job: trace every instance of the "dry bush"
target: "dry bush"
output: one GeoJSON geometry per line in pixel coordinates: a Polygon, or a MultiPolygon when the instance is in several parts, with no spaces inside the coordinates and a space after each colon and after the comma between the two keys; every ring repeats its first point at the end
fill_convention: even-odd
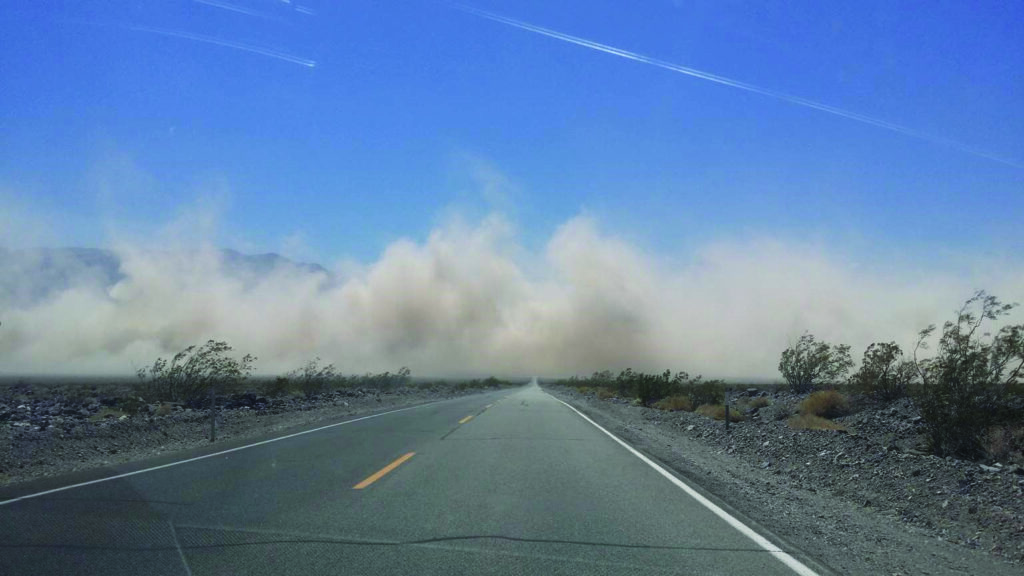
{"type": "Polygon", "coordinates": [[[591,390],[591,388],[586,386],[578,386],[576,389],[578,393],[583,394],[588,394],[591,390]]]}
{"type": "MultiPolygon", "coordinates": [[[[721,421],[725,419],[725,406],[721,404],[706,404],[699,406],[696,410],[697,413],[710,418],[721,421]]],[[[731,422],[737,422],[744,421],[745,417],[738,411],[730,407],[729,417],[731,422]]]]}
{"type": "Polygon", "coordinates": [[[750,408],[754,408],[759,409],[764,408],[771,405],[771,401],[766,397],[758,397],[751,400],[747,405],[750,408]]]}
{"type": "Polygon", "coordinates": [[[126,413],[115,408],[107,407],[102,407],[99,411],[93,414],[88,418],[92,421],[101,421],[109,418],[116,419],[126,414],[126,413]]]}
{"type": "Polygon", "coordinates": [[[849,401],[844,395],[834,390],[828,390],[811,393],[799,406],[799,412],[803,415],[808,415],[826,418],[834,418],[848,413],[849,409],[849,401]]]}
{"type": "Polygon", "coordinates": [[[796,429],[819,430],[838,430],[847,431],[846,426],[821,417],[810,414],[801,414],[791,417],[788,421],[789,427],[796,429]]]}
{"type": "Polygon", "coordinates": [[[693,412],[693,406],[689,397],[685,396],[673,396],[657,401],[653,406],[654,408],[667,411],[682,411],[693,412]]]}
{"type": "Polygon", "coordinates": [[[984,445],[986,455],[990,460],[1007,463],[1017,463],[1024,464],[1024,424],[997,426],[990,427],[986,435],[984,445]]]}
{"type": "Polygon", "coordinates": [[[617,396],[616,390],[606,387],[601,387],[597,389],[597,397],[602,400],[606,400],[617,396]]]}

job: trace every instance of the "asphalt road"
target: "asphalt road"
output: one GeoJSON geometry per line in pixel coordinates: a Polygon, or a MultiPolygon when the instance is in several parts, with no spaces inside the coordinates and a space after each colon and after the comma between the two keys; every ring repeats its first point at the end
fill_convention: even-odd
{"type": "MultiPolygon", "coordinates": [[[[662,472],[534,384],[519,389],[475,395],[389,413],[193,461],[0,504],[0,574],[252,574],[362,574],[383,575],[480,574],[724,574],[791,575],[800,571],[804,556],[781,552],[737,521],[728,520],[680,486],[675,476],[662,472]]],[[[0,499],[31,495],[32,484],[0,495],[0,499]]]]}

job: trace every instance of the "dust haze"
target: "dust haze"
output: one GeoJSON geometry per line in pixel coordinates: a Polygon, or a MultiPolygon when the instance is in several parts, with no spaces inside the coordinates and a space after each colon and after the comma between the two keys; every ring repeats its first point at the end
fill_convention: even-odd
{"type": "Polygon", "coordinates": [[[65,286],[41,301],[28,297],[42,280],[25,270],[3,269],[0,309],[0,373],[125,374],[191,344],[211,338],[227,340],[238,352],[257,354],[260,374],[279,373],[317,355],[346,372],[389,370],[408,365],[415,375],[566,375],[604,369],[674,369],[727,378],[775,378],[779,352],[806,330],[826,340],[850,343],[857,357],[870,342],[884,340],[910,345],[919,328],[945,320],[974,289],[985,288],[1009,301],[1024,295],[1024,274],[1019,267],[994,266],[959,275],[916,270],[899,273],[863,266],[823,247],[766,238],[711,242],[687,254],[654,254],[618,236],[587,215],[568,219],[532,253],[513,226],[499,215],[471,223],[455,222],[436,228],[425,240],[396,240],[374,261],[328,271],[284,265],[253,278],[227,273],[222,251],[209,244],[179,249],[120,241],[112,244],[120,259],[119,276],[111,281],[85,271],[62,271],[65,286]]]}

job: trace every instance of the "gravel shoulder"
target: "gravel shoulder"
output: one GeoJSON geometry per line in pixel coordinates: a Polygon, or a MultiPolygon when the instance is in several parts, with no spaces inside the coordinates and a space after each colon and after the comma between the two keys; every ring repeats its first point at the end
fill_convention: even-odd
{"type": "Polygon", "coordinates": [[[914,417],[899,407],[861,412],[845,419],[855,434],[827,431],[789,429],[784,422],[757,418],[734,424],[727,435],[723,424],[690,412],[667,412],[633,405],[617,399],[601,399],[568,387],[545,385],[545,390],[572,405],[632,445],[670,467],[768,531],[818,560],[839,574],[1020,575],[1024,561],[1024,477],[1013,467],[988,471],[974,463],[949,461],[918,453],[912,446],[916,435],[914,417]]]}
{"type": "Polygon", "coordinates": [[[358,389],[341,390],[310,399],[300,397],[266,398],[248,394],[226,399],[217,419],[217,443],[209,442],[210,422],[209,412],[175,405],[164,414],[159,411],[121,416],[103,404],[108,398],[101,395],[76,403],[62,402],[59,393],[1,398],[7,407],[0,420],[0,488],[28,481],[169,455],[193,448],[211,446],[235,440],[266,436],[311,424],[482,392],[478,389],[424,389],[411,387],[385,391],[358,389]]]}

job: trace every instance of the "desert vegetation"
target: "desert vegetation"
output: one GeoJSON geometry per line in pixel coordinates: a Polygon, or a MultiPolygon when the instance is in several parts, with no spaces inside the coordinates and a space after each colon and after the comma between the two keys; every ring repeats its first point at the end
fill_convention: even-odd
{"type": "Polygon", "coordinates": [[[169,359],[157,358],[151,366],[137,370],[137,383],[129,393],[114,401],[126,413],[136,413],[141,406],[155,404],[177,404],[195,407],[208,406],[210,396],[247,394],[275,398],[291,396],[299,396],[312,399],[337,391],[357,389],[388,391],[409,387],[434,391],[464,391],[515,386],[520,384],[492,377],[463,380],[428,380],[414,383],[409,368],[403,367],[395,372],[369,373],[358,375],[342,375],[333,364],[325,363],[317,356],[300,366],[277,377],[254,378],[256,357],[248,354],[237,357],[232,355],[233,349],[226,341],[209,340],[205,344],[188,346],[169,359]]]}
{"type": "Polygon", "coordinates": [[[1003,451],[1021,450],[1021,423],[1024,419],[1024,401],[1021,390],[1024,379],[1024,324],[1004,325],[991,333],[986,326],[1008,315],[1016,305],[1002,303],[994,296],[979,291],[961,307],[954,320],[944,322],[934,356],[918,360],[918,350],[927,349],[937,327],[931,326],[922,330],[914,354],[914,362],[920,382],[915,398],[928,429],[932,449],[937,455],[979,459],[992,449],[1003,451]]]}
{"type": "Polygon", "coordinates": [[[726,384],[720,380],[705,380],[699,375],[692,377],[685,371],[673,373],[669,370],[659,373],[645,373],[628,368],[615,375],[608,371],[595,372],[591,377],[574,377],[557,382],[575,388],[582,393],[595,393],[600,399],[619,398],[627,399],[642,405],[672,411],[679,410],[692,411],[696,407],[706,404],[721,404],[724,400],[726,384]]]}
{"type": "Polygon", "coordinates": [[[1011,324],[1005,321],[1016,307],[979,290],[940,329],[932,325],[921,331],[912,354],[906,354],[896,342],[874,342],[865,349],[856,372],[849,345],[823,341],[808,332],[781,353],[778,368],[791,400],[773,403],[766,395],[741,393],[746,387],[677,372],[646,373],[627,368],[616,375],[606,370],[584,377],[575,377],[558,382],[603,400],[614,399],[669,412],[694,412],[718,420],[724,419],[727,389],[738,391],[729,398],[730,420],[738,422],[757,413],[762,421],[786,421],[789,427],[800,430],[850,431],[843,419],[867,408],[908,401],[926,430],[924,448],[940,457],[1024,463],[1024,324],[1011,324]],[[924,356],[934,343],[935,354],[924,356]]]}

